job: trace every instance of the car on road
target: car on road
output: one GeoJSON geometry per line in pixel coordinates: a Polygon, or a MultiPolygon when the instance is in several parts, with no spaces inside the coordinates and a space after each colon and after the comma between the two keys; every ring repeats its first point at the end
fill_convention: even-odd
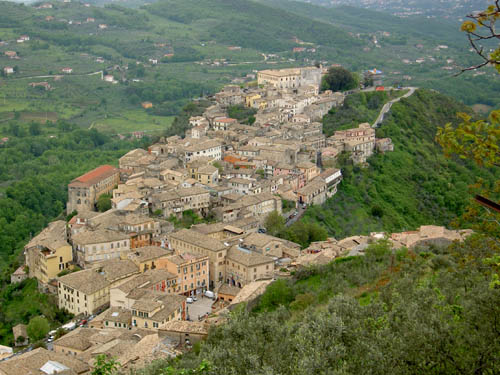
{"type": "Polygon", "coordinates": [[[265,233],[268,231],[264,228],[259,228],[258,231],[258,233],[265,233]]]}
{"type": "Polygon", "coordinates": [[[49,343],[54,341],[54,336],[50,336],[47,340],[48,344],[49,343]]]}
{"type": "Polygon", "coordinates": [[[193,298],[189,297],[186,299],[186,303],[191,304],[194,302],[193,298]]]}
{"type": "Polygon", "coordinates": [[[194,300],[192,301],[197,301],[197,297],[193,295],[191,298],[194,300]]]}

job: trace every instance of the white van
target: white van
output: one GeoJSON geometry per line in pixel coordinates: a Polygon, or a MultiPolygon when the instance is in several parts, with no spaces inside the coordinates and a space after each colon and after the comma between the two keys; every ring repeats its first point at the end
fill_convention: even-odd
{"type": "Polygon", "coordinates": [[[208,291],[205,291],[204,295],[209,298],[212,298],[213,299],[215,295],[212,291],[206,290],[208,291]]]}

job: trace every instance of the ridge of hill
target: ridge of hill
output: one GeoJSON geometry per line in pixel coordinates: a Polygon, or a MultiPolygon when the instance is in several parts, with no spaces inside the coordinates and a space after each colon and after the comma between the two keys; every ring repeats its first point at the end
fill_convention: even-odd
{"type": "Polygon", "coordinates": [[[434,39],[438,36],[443,43],[455,43],[463,44],[463,38],[461,34],[457,32],[459,24],[454,21],[445,19],[441,21],[424,17],[404,18],[398,17],[378,11],[349,5],[343,5],[332,7],[327,7],[294,0],[257,0],[275,7],[316,19],[326,22],[348,31],[365,33],[370,32],[376,32],[382,30],[389,32],[401,33],[403,29],[406,34],[426,39],[434,39]]]}

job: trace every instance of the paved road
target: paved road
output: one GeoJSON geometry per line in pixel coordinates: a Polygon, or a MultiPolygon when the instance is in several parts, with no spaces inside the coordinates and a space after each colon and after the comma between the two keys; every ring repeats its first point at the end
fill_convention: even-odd
{"type": "Polygon", "coordinates": [[[294,217],[288,216],[288,219],[285,215],[286,224],[285,224],[287,227],[291,225],[302,217],[306,210],[307,209],[302,208],[302,205],[299,205],[299,208],[295,209],[297,210],[292,210],[291,213],[292,213],[296,211],[299,213],[294,217]]]}
{"type": "Polygon", "coordinates": [[[201,299],[201,294],[198,298],[198,300],[191,304],[186,304],[189,318],[194,321],[197,321],[199,316],[202,316],[208,313],[210,314],[212,310],[211,307],[214,302],[212,299],[205,297],[201,299]]]}
{"type": "Polygon", "coordinates": [[[399,101],[403,98],[406,98],[410,96],[415,92],[416,88],[414,87],[409,87],[407,88],[403,88],[409,90],[407,93],[400,97],[392,100],[385,104],[382,108],[379,115],[373,124],[372,127],[376,128],[383,121],[385,114],[389,112],[393,104],[399,101]]]}

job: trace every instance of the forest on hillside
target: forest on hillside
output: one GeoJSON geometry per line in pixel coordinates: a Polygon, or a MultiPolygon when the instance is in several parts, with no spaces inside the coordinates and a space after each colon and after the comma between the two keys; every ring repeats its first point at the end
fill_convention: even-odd
{"type": "MultiPolygon", "coordinates": [[[[387,231],[391,232],[416,229],[420,225],[431,223],[449,226],[455,218],[463,213],[470,200],[469,188],[479,177],[492,186],[499,178],[499,171],[494,169],[481,169],[469,162],[455,158],[445,158],[441,148],[435,140],[437,129],[447,123],[458,123],[457,113],[464,110],[463,105],[439,93],[426,90],[417,90],[414,95],[395,104],[377,131],[377,138],[390,137],[394,144],[394,151],[383,154],[377,154],[368,159],[368,166],[364,167],[350,163],[347,156],[340,156],[338,166],[342,168],[343,180],[336,195],[321,206],[314,206],[307,210],[304,221],[319,222],[326,227],[330,235],[339,238],[357,234],[367,234],[374,231],[387,231]]],[[[325,116],[325,127],[333,132],[343,126],[344,112],[350,112],[354,117],[359,116],[363,107],[361,99],[357,99],[359,105],[325,116]]]]}

